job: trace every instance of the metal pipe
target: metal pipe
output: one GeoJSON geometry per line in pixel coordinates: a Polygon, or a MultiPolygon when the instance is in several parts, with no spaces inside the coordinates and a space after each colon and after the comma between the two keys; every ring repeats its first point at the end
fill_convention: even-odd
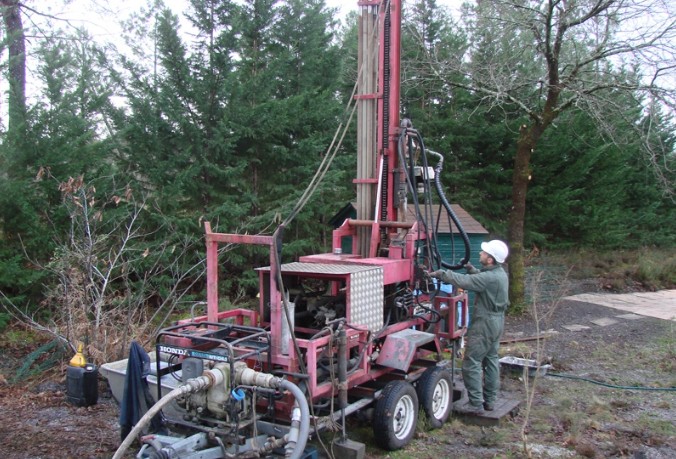
{"type": "MultiPolygon", "coordinates": [[[[358,115],[357,178],[355,182],[357,190],[357,218],[370,220],[374,218],[373,212],[376,193],[375,189],[377,168],[377,145],[376,116],[378,100],[377,61],[377,39],[376,35],[378,28],[377,5],[373,4],[361,5],[360,11],[359,50],[358,63],[359,73],[358,80],[359,92],[357,97],[359,110],[358,115]]],[[[364,257],[368,256],[370,244],[370,230],[366,228],[356,228],[356,241],[353,241],[353,253],[364,257]]]]}
{"type": "Polygon", "coordinates": [[[345,414],[345,410],[348,404],[347,389],[347,341],[345,329],[338,330],[338,383],[339,381],[338,390],[338,397],[342,420],[342,430],[343,438],[346,438],[345,414]]]}
{"type": "Polygon", "coordinates": [[[344,409],[347,405],[347,344],[346,333],[344,329],[341,329],[338,333],[338,337],[337,341],[338,345],[338,357],[337,361],[338,371],[338,377],[339,385],[338,390],[339,408],[344,409]]]}

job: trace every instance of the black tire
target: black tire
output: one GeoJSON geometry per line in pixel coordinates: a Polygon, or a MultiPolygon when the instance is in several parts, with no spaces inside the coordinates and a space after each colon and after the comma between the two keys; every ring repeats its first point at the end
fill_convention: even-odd
{"type": "Polygon", "coordinates": [[[373,422],[373,429],[376,444],[383,449],[392,451],[402,448],[412,440],[416,430],[419,406],[417,393],[412,385],[405,381],[390,381],[382,391],[381,397],[376,404],[373,422]]]}
{"type": "Polygon", "coordinates": [[[420,404],[428,418],[430,425],[434,428],[439,428],[445,423],[451,414],[453,406],[453,387],[451,374],[445,369],[438,367],[431,367],[426,370],[417,382],[417,392],[420,404]]]}

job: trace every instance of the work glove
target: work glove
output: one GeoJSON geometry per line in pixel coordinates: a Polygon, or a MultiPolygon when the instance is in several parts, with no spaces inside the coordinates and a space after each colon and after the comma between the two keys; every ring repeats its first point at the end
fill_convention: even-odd
{"type": "Polygon", "coordinates": [[[475,269],[473,265],[469,262],[467,262],[464,266],[464,267],[468,272],[473,270],[475,269]]]}

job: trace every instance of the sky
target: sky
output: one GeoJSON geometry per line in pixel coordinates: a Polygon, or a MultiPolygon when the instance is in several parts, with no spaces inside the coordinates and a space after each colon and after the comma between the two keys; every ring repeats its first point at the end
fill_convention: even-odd
{"type": "MultiPolygon", "coordinates": [[[[30,27],[35,26],[39,29],[43,28],[58,27],[64,29],[85,27],[93,38],[102,43],[112,43],[120,49],[124,50],[126,46],[120,38],[121,34],[121,22],[129,18],[131,14],[136,12],[150,0],[53,0],[49,2],[41,2],[34,8],[41,14],[32,14],[29,9],[24,19],[24,27],[30,27]]],[[[188,0],[164,0],[165,4],[170,7],[182,22],[182,31],[190,30],[189,22],[183,19],[183,13],[188,9],[188,0]]],[[[338,8],[340,17],[345,17],[349,12],[358,9],[358,0],[325,0],[327,7],[338,8]]],[[[464,0],[437,0],[437,4],[457,8],[464,0]]],[[[0,79],[0,93],[5,94],[6,82],[0,79]]],[[[0,123],[2,119],[1,113],[4,108],[4,102],[0,100],[0,123]]],[[[31,67],[33,63],[29,62],[29,73],[28,80],[35,69],[31,67]]],[[[28,91],[30,95],[35,92],[34,88],[28,87],[28,91]]],[[[28,43],[29,49],[32,43],[28,43]]]]}
{"type": "MultiPolygon", "coordinates": [[[[340,10],[341,15],[346,15],[349,11],[357,9],[358,4],[358,0],[326,0],[327,6],[337,8],[340,10]]],[[[465,0],[438,0],[436,5],[442,6],[446,6],[452,9],[458,8],[465,0]]]]}
{"type": "MultiPolygon", "coordinates": [[[[49,13],[56,17],[67,19],[72,25],[85,27],[96,37],[103,39],[107,36],[113,39],[119,34],[119,28],[117,23],[145,4],[145,1],[133,0],[67,0],[51,2],[45,5],[49,13]]],[[[346,16],[349,12],[357,9],[359,0],[326,0],[327,6],[338,9],[341,17],[346,16]]],[[[187,0],[163,0],[180,18],[187,7],[187,0]]],[[[446,6],[456,11],[465,0],[437,0],[438,6],[446,6]]]]}

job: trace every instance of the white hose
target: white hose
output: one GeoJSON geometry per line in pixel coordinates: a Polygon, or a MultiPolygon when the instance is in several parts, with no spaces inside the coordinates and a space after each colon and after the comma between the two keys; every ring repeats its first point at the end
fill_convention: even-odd
{"type": "Polygon", "coordinates": [[[290,459],[300,459],[304,451],[310,431],[310,415],[308,402],[306,397],[302,390],[296,385],[286,380],[266,373],[262,373],[246,367],[236,371],[235,379],[238,383],[263,387],[288,390],[294,397],[296,401],[292,413],[291,428],[285,439],[287,442],[286,453],[286,457],[290,459]]]}
{"type": "MultiPolygon", "coordinates": [[[[202,376],[188,380],[185,384],[178,387],[163,397],[149,409],[146,413],[138,422],[119,446],[112,459],[122,459],[125,452],[150,421],[157,414],[168,404],[179,396],[205,389],[209,387],[214,383],[214,379],[207,376],[202,376]]],[[[212,372],[215,374],[221,372],[212,372]]]]}
{"type": "Polygon", "coordinates": [[[305,395],[299,387],[288,381],[282,380],[280,387],[290,391],[295,398],[297,407],[294,407],[292,421],[292,430],[290,434],[291,443],[293,447],[293,451],[288,447],[286,455],[289,459],[300,459],[304,451],[310,431],[310,415],[308,402],[305,395]],[[292,442],[295,439],[295,427],[299,420],[300,423],[296,442],[294,446],[292,442]],[[298,413],[298,408],[300,412],[298,413]]]}
{"type": "MultiPolygon", "coordinates": [[[[300,459],[304,451],[310,431],[310,415],[308,402],[302,390],[295,384],[272,375],[258,372],[247,367],[236,373],[236,379],[249,385],[264,387],[285,389],[292,393],[296,401],[292,414],[292,427],[286,439],[287,445],[287,451],[286,456],[290,459],[300,459]]],[[[183,395],[207,389],[213,385],[223,383],[223,374],[217,370],[208,370],[205,375],[190,380],[170,392],[153,405],[144,416],[140,419],[118,448],[112,459],[121,459],[128,448],[154,416],[173,400],[183,395]]]]}

